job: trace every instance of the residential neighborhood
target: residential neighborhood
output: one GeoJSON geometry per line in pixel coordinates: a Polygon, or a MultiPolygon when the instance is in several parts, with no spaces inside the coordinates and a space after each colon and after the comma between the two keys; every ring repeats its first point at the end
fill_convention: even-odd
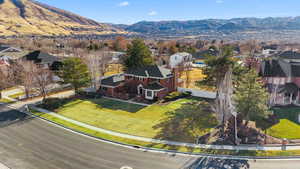
{"type": "Polygon", "coordinates": [[[299,38],[300,22],[297,8],[300,4],[289,0],[285,2],[227,1],[192,1],[187,2],[147,1],[68,2],[60,0],[0,0],[0,169],[157,169],[299,169],[300,159],[300,47],[299,38]]]}

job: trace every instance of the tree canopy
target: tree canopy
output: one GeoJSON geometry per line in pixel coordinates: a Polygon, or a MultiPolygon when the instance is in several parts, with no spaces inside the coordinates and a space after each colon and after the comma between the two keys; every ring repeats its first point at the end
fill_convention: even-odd
{"type": "Polygon", "coordinates": [[[59,72],[59,77],[61,77],[62,78],[64,83],[69,84],[71,84],[75,90],[76,93],[78,93],[79,88],[82,87],[83,87],[89,84],[91,79],[90,76],[90,74],[87,65],[79,58],[69,58],[63,61],[63,65],[60,71],[59,72]]]}
{"type": "Polygon", "coordinates": [[[128,45],[128,50],[127,48],[126,56],[124,60],[124,65],[126,69],[149,65],[153,64],[153,59],[151,56],[151,52],[142,39],[134,39],[130,45],[128,45]]]}
{"type": "Polygon", "coordinates": [[[251,69],[241,77],[241,79],[238,84],[235,91],[234,98],[236,109],[242,119],[249,121],[249,120],[253,121],[257,121],[261,120],[269,115],[268,107],[267,104],[268,98],[268,94],[266,90],[263,85],[263,83],[254,69],[251,69]]]}

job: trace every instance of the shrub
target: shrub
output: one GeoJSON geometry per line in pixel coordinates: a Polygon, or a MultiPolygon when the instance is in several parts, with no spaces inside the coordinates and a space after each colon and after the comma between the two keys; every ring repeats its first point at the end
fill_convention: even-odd
{"type": "Polygon", "coordinates": [[[182,92],[184,93],[177,92],[174,92],[170,93],[164,98],[165,102],[173,101],[181,98],[190,97],[192,93],[190,92],[182,92]]]}
{"type": "Polygon", "coordinates": [[[53,111],[56,109],[57,109],[68,102],[74,98],[63,99],[59,98],[48,98],[44,100],[42,104],[39,105],[39,107],[53,111]]]}

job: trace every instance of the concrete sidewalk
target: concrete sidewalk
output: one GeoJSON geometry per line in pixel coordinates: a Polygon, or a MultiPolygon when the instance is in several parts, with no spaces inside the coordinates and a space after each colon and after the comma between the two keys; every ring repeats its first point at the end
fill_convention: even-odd
{"type": "Polygon", "coordinates": [[[0,162],[0,169],[11,169],[9,168],[0,162]]]}
{"type": "Polygon", "coordinates": [[[176,146],[182,146],[196,148],[210,149],[223,150],[264,150],[262,151],[272,150],[279,151],[284,149],[285,150],[300,150],[300,146],[288,146],[284,147],[280,146],[241,146],[221,145],[209,145],[199,144],[187,143],[171,141],[154,139],[137,136],[121,133],[116,132],[100,128],[83,123],[63,116],[53,112],[43,109],[35,107],[32,108],[36,110],[43,113],[46,113],[52,116],[68,122],[88,129],[107,134],[114,136],[140,141],[153,143],[158,144],[164,144],[176,146]]]}

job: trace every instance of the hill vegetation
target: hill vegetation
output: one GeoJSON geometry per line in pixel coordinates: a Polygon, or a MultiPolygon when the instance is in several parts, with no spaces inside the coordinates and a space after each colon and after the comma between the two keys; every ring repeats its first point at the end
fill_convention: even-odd
{"type": "Polygon", "coordinates": [[[41,35],[45,36],[60,35],[80,35],[93,34],[97,35],[116,34],[121,34],[126,33],[120,29],[111,26],[106,24],[99,23],[90,19],[85,18],[69,12],[32,0],[0,0],[0,36],[28,35],[41,35]]]}

